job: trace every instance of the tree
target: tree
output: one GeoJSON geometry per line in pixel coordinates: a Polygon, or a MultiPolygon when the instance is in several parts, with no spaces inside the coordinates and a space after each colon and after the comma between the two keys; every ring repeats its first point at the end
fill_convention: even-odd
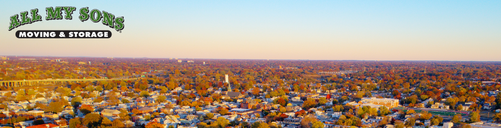
{"type": "Polygon", "coordinates": [[[93,106],[87,105],[84,105],[80,106],[80,110],[79,108],[80,112],[81,112],[85,115],[86,115],[94,111],[95,110],[91,107],[93,106]]]}
{"type": "Polygon", "coordinates": [[[454,123],[459,123],[462,117],[461,114],[457,114],[453,116],[452,121],[454,123]]]}
{"type": "Polygon", "coordinates": [[[407,111],[406,114],[409,115],[416,113],[415,110],[411,109],[407,111]]]}
{"type": "Polygon", "coordinates": [[[311,115],[307,115],[306,117],[302,119],[300,123],[301,127],[306,128],[312,128],[314,123],[316,125],[315,128],[319,128],[321,125],[322,127],[320,128],[324,128],[323,127],[323,123],[317,120],[315,116],[311,115]]]}
{"type": "Polygon", "coordinates": [[[26,97],[26,93],[24,89],[21,89],[17,91],[16,100],[19,101],[23,101],[27,99],[26,97]]]}
{"type": "Polygon", "coordinates": [[[96,91],[102,92],[103,90],[104,89],[100,86],[97,86],[96,89],[96,91]]]}
{"type": "Polygon", "coordinates": [[[338,112],[340,112],[344,110],[344,107],[341,105],[336,105],[333,107],[333,111],[338,112]]]}
{"type": "Polygon", "coordinates": [[[56,113],[61,112],[64,108],[64,104],[60,102],[51,102],[45,109],[46,112],[51,112],[56,113]]]}
{"type": "Polygon", "coordinates": [[[158,100],[156,101],[162,103],[166,101],[167,98],[165,96],[161,95],[159,96],[158,96],[156,100],[158,100]]]}
{"type": "Polygon", "coordinates": [[[456,108],[457,111],[458,109],[458,111],[463,109],[463,106],[461,104],[457,106],[459,107],[456,108]]]}
{"type": "Polygon", "coordinates": [[[80,105],[82,101],[82,97],[78,96],[77,96],[71,99],[71,105],[75,107],[79,106],[80,105]]]}
{"type": "Polygon", "coordinates": [[[280,112],[284,113],[285,111],[286,113],[286,108],[282,106],[279,107],[280,112]]]}
{"type": "Polygon", "coordinates": [[[119,113],[120,120],[124,121],[125,120],[129,120],[130,119],[129,112],[125,109],[121,109],[120,111],[120,115],[119,113]]]}
{"type": "Polygon", "coordinates": [[[221,107],[218,111],[219,114],[224,115],[228,114],[229,113],[228,109],[227,109],[223,107],[221,107]]]}
{"type": "Polygon", "coordinates": [[[378,114],[378,110],[375,108],[370,108],[369,111],[369,115],[374,116],[376,116],[378,114]]]}
{"type": "Polygon", "coordinates": [[[223,117],[218,117],[216,121],[218,125],[222,128],[226,127],[230,122],[228,122],[230,121],[223,117]]]}
{"type": "Polygon", "coordinates": [[[73,91],[69,88],[64,87],[60,87],[56,89],[56,92],[60,93],[61,96],[70,96],[71,95],[71,91],[73,91]]]}
{"type": "Polygon", "coordinates": [[[439,123],[440,123],[438,119],[433,118],[432,120],[431,118],[431,125],[439,125],[439,123]]]}
{"type": "Polygon", "coordinates": [[[162,86],[160,88],[160,93],[164,94],[167,93],[168,89],[166,88],[168,87],[162,86]]]}
{"type": "Polygon", "coordinates": [[[493,121],[500,122],[501,120],[501,113],[497,113],[495,114],[493,119],[495,120],[493,121]]]}
{"type": "Polygon", "coordinates": [[[197,124],[197,128],[209,128],[207,124],[208,123],[203,122],[199,122],[201,123],[197,124]]]}
{"type": "Polygon", "coordinates": [[[208,113],[203,117],[206,119],[212,119],[214,116],[214,114],[212,113],[208,113]]]}
{"type": "Polygon", "coordinates": [[[121,121],[117,119],[115,119],[114,121],[113,119],[112,126],[113,127],[120,128],[125,127],[124,123],[121,121]]]}
{"type": "Polygon", "coordinates": [[[379,112],[380,116],[382,116],[386,115],[390,113],[389,109],[385,106],[381,106],[380,108],[379,106],[379,112]]]}
{"type": "MultiPolygon", "coordinates": [[[[127,92],[128,90],[127,86],[125,85],[121,85],[121,88],[120,88],[122,92],[127,92]]],[[[123,81],[122,80],[122,82],[123,82],[123,81]]],[[[124,81],[124,83],[125,83],[125,82],[124,81]]]]}
{"type": "Polygon", "coordinates": [[[500,109],[501,109],[501,92],[499,92],[496,97],[496,100],[495,100],[497,108],[500,109]]]}
{"type": "Polygon", "coordinates": [[[85,125],[90,128],[93,127],[97,127],[101,125],[101,123],[100,123],[102,119],[101,115],[92,113],[85,115],[85,118],[84,116],[82,123],[83,121],[83,125],[85,125]]]}
{"type": "Polygon", "coordinates": [[[77,117],[76,118],[70,119],[69,124],[69,128],[78,128],[78,127],[82,126],[81,119],[82,118],[77,117]]]}
{"type": "Polygon", "coordinates": [[[108,118],[104,117],[105,118],[102,118],[101,124],[104,126],[112,126],[113,122],[112,124],[112,120],[111,122],[108,118]]]}
{"type": "Polygon", "coordinates": [[[425,120],[429,120],[432,116],[432,114],[427,112],[428,111],[422,111],[420,114],[420,119],[425,120]]]}
{"type": "Polygon", "coordinates": [[[455,108],[456,103],[457,105],[458,98],[456,97],[454,98],[447,98],[445,103],[448,105],[450,105],[451,108],[455,108]]]}
{"type": "Polygon", "coordinates": [[[140,93],[140,97],[141,96],[146,98],[150,96],[149,92],[147,91],[141,91],[140,93]]]}
{"type": "Polygon", "coordinates": [[[307,99],[303,104],[303,106],[302,104],[303,109],[308,110],[310,108],[312,108],[316,106],[318,104],[314,101],[316,100],[311,99],[307,99]]]}
{"type": "Polygon", "coordinates": [[[267,123],[261,122],[254,122],[251,126],[251,128],[269,128],[269,125],[267,123]]]}
{"type": "Polygon", "coordinates": [[[416,119],[411,117],[410,119],[409,117],[405,123],[405,126],[409,127],[413,127],[415,125],[416,121],[416,119]]]}
{"type": "Polygon", "coordinates": [[[314,121],[311,128],[324,128],[324,124],[320,121],[314,121]]]}
{"type": "Polygon", "coordinates": [[[478,111],[473,111],[475,112],[471,112],[469,116],[470,122],[476,122],[480,121],[480,115],[478,111]]]}
{"type": "Polygon", "coordinates": [[[319,104],[321,105],[325,105],[327,103],[327,99],[325,97],[321,97],[320,99],[319,97],[319,104]]]}
{"type": "Polygon", "coordinates": [[[108,104],[111,105],[118,105],[120,103],[120,99],[116,96],[114,91],[113,91],[109,93],[108,96],[108,104]]]}
{"type": "Polygon", "coordinates": [[[147,128],[164,128],[164,125],[159,123],[155,121],[151,121],[144,127],[147,128]]]}
{"type": "Polygon", "coordinates": [[[131,102],[127,99],[124,98],[120,101],[123,103],[129,103],[131,102]]]}
{"type": "Polygon", "coordinates": [[[256,87],[255,86],[252,90],[252,94],[256,96],[259,96],[260,92],[260,88],[256,87]]]}
{"type": "Polygon", "coordinates": [[[437,125],[438,125],[438,124],[443,122],[443,118],[441,116],[437,116],[437,115],[433,117],[432,122],[433,124],[433,120],[434,120],[438,121],[434,124],[437,125]]]}

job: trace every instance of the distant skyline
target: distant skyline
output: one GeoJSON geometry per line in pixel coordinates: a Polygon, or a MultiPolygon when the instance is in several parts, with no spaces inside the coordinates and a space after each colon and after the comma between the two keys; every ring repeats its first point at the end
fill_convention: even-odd
{"type": "Polygon", "coordinates": [[[374,60],[473,61],[501,61],[501,1],[438,1],[434,0],[414,1],[372,1],[368,0],[350,1],[229,1],[223,0],[203,1],[60,1],[48,0],[50,1],[24,1],[20,4],[15,1],[5,1],[1,4],[0,21],[0,49],[0,56],[45,56],[78,57],[173,58],[218,59],[320,60],[374,60]],[[14,34],[18,30],[109,30],[113,32],[113,37],[109,39],[17,39],[14,34]],[[120,33],[100,23],[82,22],[78,19],[80,7],[110,12],[116,15],[125,17],[125,29],[120,33]],[[37,8],[44,21],[21,26],[9,32],[10,16],[37,8]],[[73,14],[73,20],[45,21],[46,12],[45,7],[72,6],[78,8],[73,14]]]}

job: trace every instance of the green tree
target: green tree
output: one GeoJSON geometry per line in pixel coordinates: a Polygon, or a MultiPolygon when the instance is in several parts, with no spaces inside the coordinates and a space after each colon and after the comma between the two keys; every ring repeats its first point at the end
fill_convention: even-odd
{"type": "Polygon", "coordinates": [[[404,128],[405,126],[403,122],[401,121],[396,121],[395,124],[395,128],[404,128]]]}

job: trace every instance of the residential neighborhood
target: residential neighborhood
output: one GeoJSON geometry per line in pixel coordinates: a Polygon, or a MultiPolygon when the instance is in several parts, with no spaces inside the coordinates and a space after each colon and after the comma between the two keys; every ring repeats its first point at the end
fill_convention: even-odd
{"type": "MultiPolygon", "coordinates": [[[[313,73],[327,69],[302,68],[298,69],[279,66],[267,66],[254,72],[244,68],[225,69],[209,68],[211,66],[224,65],[225,61],[206,60],[202,63],[197,61],[188,63],[175,60],[116,60],[112,61],[131,61],[135,64],[147,64],[166,65],[179,68],[158,69],[151,72],[135,73],[128,77],[117,75],[123,73],[110,70],[102,73],[98,70],[92,73],[103,79],[90,79],[91,66],[106,67],[120,64],[95,61],[93,65],[79,64],[82,60],[67,60],[70,64],[49,59],[38,61],[74,68],[81,68],[73,73],[89,81],[55,83],[36,86],[29,85],[21,86],[14,86],[5,83],[21,77],[30,78],[33,73],[25,72],[34,69],[29,67],[3,70],[18,76],[4,75],[3,88],[0,92],[0,121],[1,127],[30,128],[78,128],[109,127],[184,128],[192,127],[209,128],[217,127],[254,128],[295,128],[299,127],[324,128],[369,127],[396,128],[412,127],[417,128],[456,128],[469,127],[474,128],[501,127],[501,97],[499,77],[499,73],[488,79],[469,78],[464,71],[459,71],[448,79],[439,78],[445,67],[433,69],[419,65],[402,62],[403,67],[379,69],[366,67],[379,66],[380,62],[354,62],[367,66],[355,68],[357,71],[329,72],[313,73]],[[411,72],[419,74],[422,78],[414,80],[409,77],[395,78],[394,74],[406,73],[411,72]],[[285,72],[290,73],[276,78],[268,73],[279,74],[285,72]],[[388,71],[389,73],[370,76],[365,75],[388,71]],[[286,76],[295,73],[302,74],[297,77],[286,76]],[[406,66],[415,66],[417,70],[411,70],[406,66]],[[118,79],[106,79],[105,77],[118,79]]],[[[10,63],[21,65],[29,60],[19,60],[12,57],[5,66],[10,63]]],[[[491,64],[476,64],[480,69],[491,64]]],[[[237,62],[244,66],[254,62],[237,62]]],[[[335,62],[342,66],[349,62],[335,62]]],[[[302,61],[292,63],[299,67],[302,61]]],[[[287,61],[277,61],[276,63],[291,63],[287,61]]],[[[430,64],[440,67],[440,63],[430,64]]],[[[312,62],[320,65],[324,62],[312,62]]]]}

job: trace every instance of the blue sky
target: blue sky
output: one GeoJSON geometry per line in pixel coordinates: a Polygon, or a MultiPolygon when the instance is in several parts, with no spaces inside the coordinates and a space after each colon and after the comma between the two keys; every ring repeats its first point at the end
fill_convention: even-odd
{"type": "Polygon", "coordinates": [[[0,55],[72,56],[109,57],[191,58],[246,59],[300,59],[323,60],[456,60],[479,61],[501,61],[501,1],[439,1],[435,0],[407,1],[394,1],[390,0],[378,1],[361,0],[353,1],[258,1],[151,1],[145,2],[129,1],[55,1],[30,1],[20,4],[15,1],[4,1],[1,5],[0,22],[4,27],[4,31],[0,31],[0,55]],[[111,39],[16,39],[14,33],[18,30],[61,30],[110,30],[114,32],[111,39]],[[73,14],[74,20],[44,21],[18,27],[8,32],[9,17],[38,7],[41,17],[46,17],[45,7],[72,6],[78,8],[73,14]],[[116,15],[125,17],[125,28],[121,34],[102,24],[89,21],[81,22],[77,18],[82,7],[110,12],[116,15]]]}

